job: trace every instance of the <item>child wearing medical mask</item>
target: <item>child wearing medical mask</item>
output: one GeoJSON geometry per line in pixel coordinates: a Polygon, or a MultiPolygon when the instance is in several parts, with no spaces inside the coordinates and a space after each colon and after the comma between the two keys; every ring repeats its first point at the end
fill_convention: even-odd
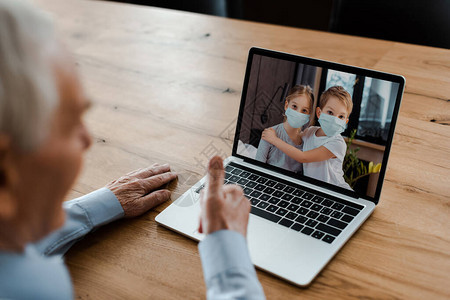
{"type": "MultiPolygon", "coordinates": [[[[295,85],[289,92],[286,98],[284,108],[285,121],[270,128],[282,142],[301,152],[302,148],[301,129],[309,123],[314,101],[312,89],[308,86],[300,85],[295,85]]],[[[281,168],[295,172],[302,172],[302,164],[285,154],[279,149],[266,141],[261,139],[257,151],[255,159],[281,168]]]]}
{"type": "Polygon", "coordinates": [[[349,185],[344,180],[342,167],[347,148],[344,140],[341,134],[345,129],[348,122],[348,118],[352,110],[353,104],[350,94],[341,86],[333,86],[326,90],[320,97],[319,105],[316,109],[316,113],[320,126],[312,126],[308,128],[302,133],[303,147],[303,151],[291,146],[280,139],[274,131],[267,129],[263,132],[262,139],[272,144],[284,153],[298,162],[303,163],[303,169],[304,175],[345,188],[351,189],[349,185]]]}

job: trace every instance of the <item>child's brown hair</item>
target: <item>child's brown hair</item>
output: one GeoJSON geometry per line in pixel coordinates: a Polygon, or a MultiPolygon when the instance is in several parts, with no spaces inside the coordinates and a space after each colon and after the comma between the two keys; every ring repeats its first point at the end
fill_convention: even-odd
{"type": "Polygon", "coordinates": [[[352,110],[353,106],[353,104],[352,99],[349,93],[341,86],[334,86],[329,88],[324,92],[322,94],[319,101],[319,106],[322,110],[326,104],[331,96],[335,97],[345,104],[348,114],[349,116],[352,110]]]}
{"type": "Polygon", "coordinates": [[[299,96],[304,95],[307,97],[310,103],[310,110],[312,111],[314,103],[314,97],[312,88],[308,85],[294,85],[289,91],[287,96],[286,97],[286,101],[289,103],[291,99],[292,99],[299,96]]]}

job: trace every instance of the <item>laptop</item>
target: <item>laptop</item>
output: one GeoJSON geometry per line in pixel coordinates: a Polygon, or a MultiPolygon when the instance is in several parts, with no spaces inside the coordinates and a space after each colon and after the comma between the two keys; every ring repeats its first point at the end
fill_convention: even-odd
{"type": "MultiPolygon", "coordinates": [[[[402,76],[259,48],[250,48],[231,156],[224,160],[225,172],[225,184],[239,184],[252,205],[249,221],[247,239],[251,258],[256,267],[298,286],[308,286],[371,214],[379,201],[405,82],[402,76]],[[281,167],[275,161],[261,160],[258,156],[262,131],[266,128],[273,127],[284,122],[285,102],[291,88],[299,85],[312,87],[315,107],[322,92],[333,86],[342,86],[352,97],[353,109],[345,130],[341,135],[346,143],[347,153],[342,161],[342,172],[337,171],[349,186],[343,187],[324,179],[313,178],[305,175],[301,164],[294,168],[281,167]]],[[[157,223],[197,241],[205,237],[197,231],[200,210],[199,193],[205,183],[205,176],[156,217],[157,223]]],[[[303,127],[319,126],[314,108],[309,123],[303,127]]]]}

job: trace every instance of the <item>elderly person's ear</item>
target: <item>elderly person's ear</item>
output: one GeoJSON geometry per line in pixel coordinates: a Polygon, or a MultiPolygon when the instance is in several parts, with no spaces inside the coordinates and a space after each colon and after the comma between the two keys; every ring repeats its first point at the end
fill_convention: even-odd
{"type": "Polygon", "coordinates": [[[14,189],[13,187],[15,182],[17,178],[17,175],[13,165],[12,157],[11,140],[9,137],[4,134],[0,133],[0,220],[7,220],[13,217],[17,208],[17,202],[13,194],[14,189]]]}

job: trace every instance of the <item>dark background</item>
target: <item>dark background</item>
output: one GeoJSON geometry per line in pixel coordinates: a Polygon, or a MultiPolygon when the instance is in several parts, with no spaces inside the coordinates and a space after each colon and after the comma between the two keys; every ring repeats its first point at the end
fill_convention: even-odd
{"type": "Polygon", "coordinates": [[[254,55],[248,85],[244,113],[239,138],[242,142],[250,144],[257,148],[261,139],[262,130],[283,122],[285,109],[284,109],[286,97],[290,88],[297,84],[308,85],[314,90],[315,99],[320,86],[315,86],[316,82],[316,75],[320,76],[317,72],[319,68],[288,61],[258,55],[254,55]]]}
{"type": "Polygon", "coordinates": [[[275,0],[138,0],[110,0],[112,1],[154,6],[253,21],[340,33],[437,47],[450,48],[450,0],[275,0]]]}

